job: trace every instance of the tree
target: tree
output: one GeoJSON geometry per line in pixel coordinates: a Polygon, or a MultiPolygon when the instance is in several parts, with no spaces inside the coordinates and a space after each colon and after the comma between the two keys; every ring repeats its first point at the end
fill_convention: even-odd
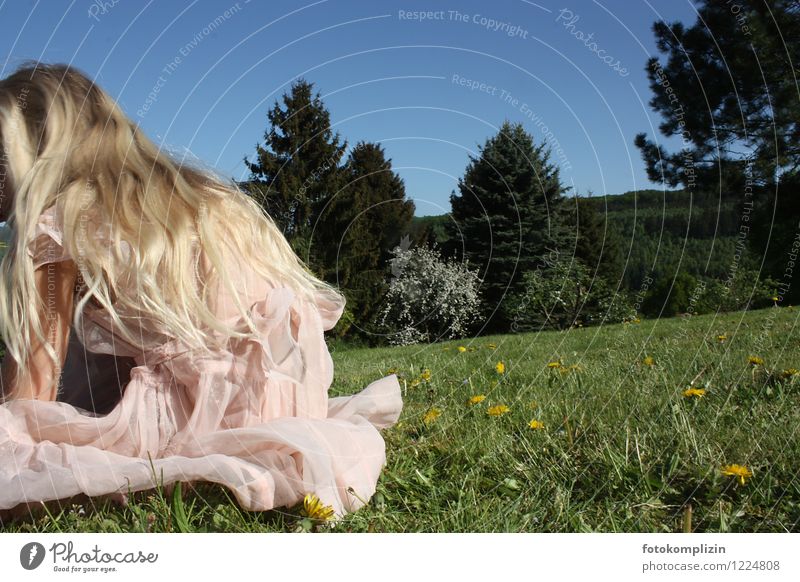
{"type": "Polygon", "coordinates": [[[505,296],[519,287],[523,273],[533,268],[539,259],[554,249],[565,249],[569,239],[569,233],[564,224],[562,195],[568,190],[561,185],[558,168],[549,162],[550,152],[545,143],[534,147],[532,138],[519,123],[511,125],[506,119],[497,134],[479,147],[480,156],[471,156],[464,177],[457,183],[461,195],[450,195],[452,221],[446,224],[451,247],[460,247],[465,258],[480,268],[482,277],[483,313],[487,331],[498,332],[507,331],[510,322],[501,306],[505,296]]]}
{"type": "Polygon", "coordinates": [[[413,201],[406,199],[404,181],[392,170],[391,159],[386,159],[384,149],[378,144],[361,141],[352,149],[342,170],[342,187],[322,211],[314,230],[313,244],[329,269],[328,280],[337,284],[346,294],[351,308],[356,317],[356,325],[367,332],[376,313],[377,307],[387,292],[388,264],[392,249],[400,243],[401,234],[407,229],[413,217],[415,206],[413,201]]]}
{"type": "Polygon", "coordinates": [[[591,192],[588,197],[576,196],[569,200],[569,204],[565,205],[569,212],[570,222],[576,240],[575,247],[575,257],[581,261],[587,268],[590,274],[598,278],[603,278],[608,284],[619,282],[622,275],[623,259],[619,235],[611,225],[606,214],[601,214],[590,201],[591,192]]]}
{"type": "Polygon", "coordinates": [[[254,196],[281,228],[297,253],[317,271],[325,266],[311,254],[310,241],[311,231],[322,209],[338,188],[339,166],[348,142],[340,143],[339,133],[333,134],[330,125],[330,116],[318,93],[312,97],[313,83],[300,79],[292,84],[290,94],[283,94],[283,109],[277,102],[267,114],[271,126],[265,134],[266,147],[256,146],[256,162],[251,162],[245,157],[245,163],[251,172],[250,180],[243,184],[244,189],[254,196]]]}
{"type": "Polygon", "coordinates": [[[380,323],[387,334],[389,343],[396,345],[405,345],[420,342],[433,342],[443,337],[456,338],[465,336],[469,326],[479,313],[480,298],[478,292],[479,280],[476,272],[470,270],[468,264],[442,259],[437,249],[421,246],[407,249],[400,245],[393,249],[390,263],[393,276],[390,283],[386,301],[381,310],[380,323]]]}
{"type": "Polygon", "coordinates": [[[800,167],[800,104],[795,70],[800,59],[800,2],[796,0],[740,0],[734,5],[725,1],[701,0],[698,6],[698,21],[688,29],[681,23],[657,22],[652,26],[658,50],[668,57],[664,66],[657,57],[649,58],[646,69],[654,95],[649,104],[664,119],[658,128],[666,136],[678,136],[684,139],[684,151],[672,154],[647,139],[645,134],[636,135],[636,144],[642,152],[650,179],[671,184],[711,183],[724,173],[752,171],[754,182],[772,182],[777,174],[797,172],[800,167]]]}
{"type": "Polygon", "coordinates": [[[797,65],[800,60],[800,4],[799,0],[739,0],[734,3],[721,0],[705,0],[698,3],[698,21],[688,29],[681,23],[654,23],[653,30],[659,51],[668,57],[663,66],[655,56],[648,61],[647,70],[653,95],[650,105],[664,119],[658,128],[666,136],[680,136],[683,142],[683,150],[671,154],[642,134],[636,135],[635,144],[641,151],[650,179],[674,185],[681,183],[688,188],[719,189],[721,195],[732,185],[728,193],[739,197],[742,228],[754,253],[764,259],[764,271],[782,282],[781,295],[784,300],[800,300],[800,285],[791,283],[797,281],[796,270],[788,270],[791,258],[785,250],[792,247],[800,214],[800,93],[797,80],[797,65]]]}

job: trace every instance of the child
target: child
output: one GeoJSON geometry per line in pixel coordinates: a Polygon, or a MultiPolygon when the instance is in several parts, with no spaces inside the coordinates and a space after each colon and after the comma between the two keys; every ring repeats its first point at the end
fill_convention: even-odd
{"type": "Polygon", "coordinates": [[[0,333],[5,342],[0,411],[0,511],[33,502],[64,499],[77,495],[112,496],[182,481],[215,481],[229,488],[245,510],[291,507],[313,493],[339,517],[362,506],[372,495],[386,457],[380,430],[396,423],[403,405],[396,375],[378,378],[356,395],[328,398],[334,367],[323,336],[341,318],[345,297],[309,272],[272,221],[251,198],[209,173],[179,164],[148,140],[105,92],[72,66],[33,64],[0,81],[0,217],[10,227],[9,245],[0,265],[0,333]]]}

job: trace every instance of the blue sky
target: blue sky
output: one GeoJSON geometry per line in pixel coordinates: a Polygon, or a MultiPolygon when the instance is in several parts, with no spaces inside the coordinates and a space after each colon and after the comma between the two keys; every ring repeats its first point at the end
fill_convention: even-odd
{"type": "Polygon", "coordinates": [[[334,128],[352,146],[360,140],[381,142],[417,207],[417,216],[449,212],[449,196],[477,147],[494,134],[505,119],[522,122],[538,143],[548,140],[565,182],[584,195],[589,189],[598,195],[662,186],[649,182],[633,138],[640,130],[655,135],[659,120],[646,105],[651,96],[645,72],[646,59],[656,53],[651,27],[655,20],[694,22],[696,11],[689,0],[572,0],[560,2],[515,0],[440,2],[327,0],[298,2],[245,0],[166,2],[122,0],[5,1],[0,4],[0,52],[3,78],[26,59],[70,63],[86,72],[118,101],[122,108],[154,141],[178,154],[197,158],[223,175],[240,180],[249,176],[242,159],[252,157],[269,123],[265,114],[299,76],[313,83],[329,110],[334,128]]]}

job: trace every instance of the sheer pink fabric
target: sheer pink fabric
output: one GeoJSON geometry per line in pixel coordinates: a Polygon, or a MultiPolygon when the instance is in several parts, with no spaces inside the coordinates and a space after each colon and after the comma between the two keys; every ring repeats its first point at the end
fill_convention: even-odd
{"type": "MultiPolygon", "coordinates": [[[[66,403],[19,400],[0,405],[0,510],[14,507],[21,503],[61,499],[82,493],[93,496],[143,490],[180,481],[218,482],[231,489],[243,509],[262,510],[293,505],[313,492],[340,517],[361,507],[373,494],[386,457],[384,441],[379,431],[396,423],[403,405],[397,376],[378,378],[353,396],[327,397],[333,377],[333,363],[322,333],[332,328],[341,316],[343,305],[319,294],[317,301],[304,300],[292,290],[264,280],[247,269],[247,261],[230,257],[248,298],[248,306],[260,332],[258,340],[232,341],[229,350],[217,352],[213,357],[200,357],[178,341],[169,338],[156,349],[145,352],[113,333],[106,311],[87,306],[87,324],[79,334],[87,351],[135,357],[136,363],[121,401],[107,415],[98,416],[66,403]]],[[[29,253],[35,265],[68,258],[62,246],[62,229],[54,207],[42,214],[29,253]]],[[[210,301],[219,318],[237,322],[229,296],[221,291],[210,301]]]]}

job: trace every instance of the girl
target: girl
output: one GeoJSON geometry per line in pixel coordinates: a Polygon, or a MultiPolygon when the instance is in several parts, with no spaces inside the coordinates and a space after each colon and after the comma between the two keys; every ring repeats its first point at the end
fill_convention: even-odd
{"type": "Polygon", "coordinates": [[[0,410],[0,509],[79,495],[119,495],[182,481],[211,481],[228,486],[245,509],[262,510],[293,505],[313,493],[339,517],[362,506],[373,494],[385,457],[385,444],[378,430],[395,424],[403,406],[396,375],[379,378],[355,395],[327,398],[334,367],[323,336],[341,317],[345,297],[310,273],[273,222],[250,197],[207,172],[178,164],[147,139],[108,95],[84,75],[70,66],[33,64],[0,81],[0,220],[7,221],[11,237],[0,267],[0,333],[6,344],[0,410]]]}

